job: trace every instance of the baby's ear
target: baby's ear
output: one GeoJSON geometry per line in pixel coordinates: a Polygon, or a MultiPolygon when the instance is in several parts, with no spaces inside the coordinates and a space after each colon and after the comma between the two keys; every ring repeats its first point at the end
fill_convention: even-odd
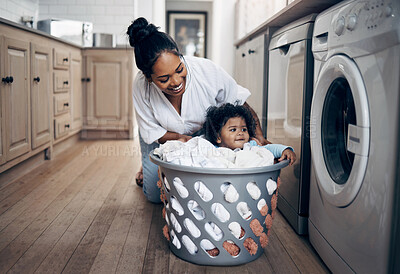
{"type": "Polygon", "coordinates": [[[222,141],[220,137],[218,137],[216,141],[219,145],[222,141]]]}

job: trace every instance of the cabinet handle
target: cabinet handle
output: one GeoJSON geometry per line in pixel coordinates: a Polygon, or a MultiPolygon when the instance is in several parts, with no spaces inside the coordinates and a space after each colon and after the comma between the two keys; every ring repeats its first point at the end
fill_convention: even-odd
{"type": "Polygon", "coordinates": [[[8,76],[4,78],[2,78],[2,82],[5,83],[13,83],[13,77],[12,76],[8,76]]]}
{"type": "Polygon", "coordinates": [[[63,105],[67,107],[69,106],[69,103],[64,103],[63,105]]]}
{"type": "Polygon", "coordinates": [[[244,58],[246,56],[245,53],[242,53],[242,57],[244,58]]]}
{"type": "Polygon", "coordinates": [[[69,124],[65,124],[65,128],[70,128],[70,125],[69,124]]]}
{"type": "Polygon", "coordinates": [[[255,53],[255,50],[253,50],[249,49],[248,52],[250,54],[255,53]]]}
{"type": "Polygon", "coordinates": [[[40,77],[39,76],[35,78],[33,78],[33,81],[40,82],[40,77]]]}
{"type": "Polygon", "coordinates": [[[90,82],[90,78],[82,78],[81,81],[84,82],[90,82]]]}
{"type": "Polygon", "coordinates": [[[68,81],[64,81],[63,83],[64,85],[68,85],[68,81]]]}
{"type": "Polygon", "coordinates": [[[63,62],[68,62],[68,58],[63,58],[63,62]]]}
{"type": "Polygon", "coordinates": [[[86,78],[86,82],[90,82],[92,80],[90,78],[86,78]]]}

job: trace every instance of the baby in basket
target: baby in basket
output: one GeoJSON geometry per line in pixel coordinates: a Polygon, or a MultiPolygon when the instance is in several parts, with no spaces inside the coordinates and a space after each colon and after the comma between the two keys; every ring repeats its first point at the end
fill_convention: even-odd
{"type": "MultiPolygon", "coordinates": [[[[207,109],[206,120],[203,126],[206,139],[216,146],[221,147],[226,147],[232,149],[242,149],[247,142],[251,146],[262,146],[255,137],[255,121],[250,111],[245,107],[241,105],[235,105],[228,103],[218,107],[213,106],[207,109]]],[[[264,147],[270,151],[279,162],[288,158],[290,166],[296,161],[296,155],[291,147],[286,146],[279,144],[268,144],[262,147],[264,147]]]]}

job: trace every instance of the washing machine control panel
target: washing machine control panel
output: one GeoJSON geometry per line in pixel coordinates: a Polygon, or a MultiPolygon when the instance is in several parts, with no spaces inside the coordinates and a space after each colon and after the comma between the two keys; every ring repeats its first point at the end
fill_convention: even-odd
{"type": "Polygon", "coordinates": [[[377,41],[389,40],[386,38],[390,37],[390,40],[399,40],[397,41],[391,41],[395,44],[400,42],[399,28],[400,24],[400,0],[371,0],[369,1],[354,1],[344,5],[344,4],[337,9],[332,11],[331,24],[328,41],[328,47],[332,48],[346,44],[360,43],[361,47],[370,47],[374,45],[362,45],[363,39],[370,39],[376,36],[377,41]]]}

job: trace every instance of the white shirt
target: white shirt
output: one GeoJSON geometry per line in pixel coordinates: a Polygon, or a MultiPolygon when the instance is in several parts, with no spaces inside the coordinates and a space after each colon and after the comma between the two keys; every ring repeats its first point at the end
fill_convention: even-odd
{"type": "Polygon", "coordinates": [[[135,108],[137,121],[142,139],[149,144],[153,143],[163,136],[168,131],[175,132],[181,134],[190,135],[201,129],[204,122],[207,108],[211,106],[217,106],[227,103],[235,103],[244,104],[246,100],[250,95],[250,91],[238,85],[232,77],[220,67],[208,59],[186,56],[184,60],[188,73],[187,74],[185,91],[182,100],[181,115],[178,113],[164,94],[154,83],[149,83],[143,73],[140,71],[135,79],[133,87],[133,104],[135,108]]]}

